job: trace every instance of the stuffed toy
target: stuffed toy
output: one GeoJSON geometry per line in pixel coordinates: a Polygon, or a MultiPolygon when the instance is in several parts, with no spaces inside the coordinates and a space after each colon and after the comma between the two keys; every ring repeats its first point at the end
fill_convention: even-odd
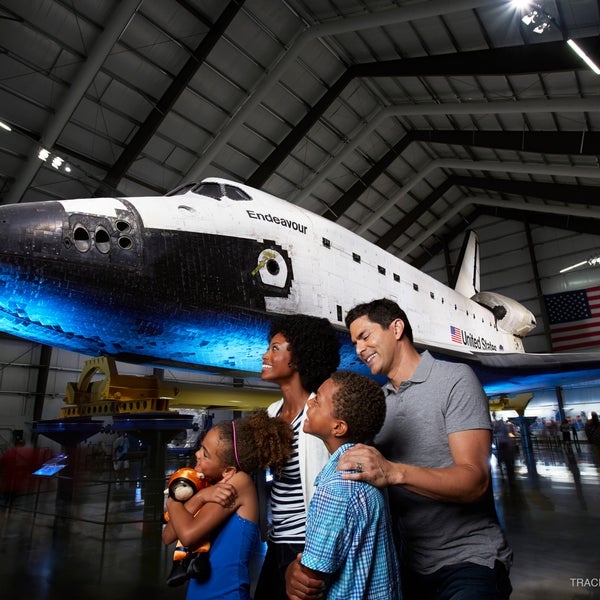
{"type": "MultiPolygon", "coordinates": [[[[210,540],[204,539],[193,551],[184,546],[177,540],[173,558],[173,568],[166,582],[170,586],[179,586],[192,577],[200,581],[206,581],[210,575],[210,564],[208,554],[210,547],[210,540]]],[[[211,485],[202,474],[189,467],[185,467],[174,472],[169,479],[165,495],[179,502],[185,502],[200,490],[211,485]]],[[[164,513],[164,521],[169,522],[168,512],[164,513]]]]}
{"type": "Polygon", "coordinates": [[[205,479],[203,474],[196,471],[192,468],[188,467],[184,467],[174,472],[169,479],[166,492],[171,498],[180,502],[185,502],[201,489],[208,487],[209,483],[205,479]]]}

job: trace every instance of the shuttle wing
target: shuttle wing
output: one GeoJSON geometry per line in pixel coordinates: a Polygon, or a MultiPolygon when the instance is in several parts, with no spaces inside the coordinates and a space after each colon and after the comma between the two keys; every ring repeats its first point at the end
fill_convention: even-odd
{"type": "Polygon", "coordinates": [[[474,354],[475,358],[484,366],[501,368],[520,369],[568,367],[579,367],[583,368],[592,367],[600,367],[600,351],[589,351],[591,352],[539,353],[509,353],[501,355],[487,352],[478,352],[474,354]]]}
{"type": "Polygon", "coordinates": [[[516,394],[560,387],[588,387],[600,385],[600,351],[593,352],[561,353],[511,353],[500,355],[483,352],[474,353],[474,361],[469,361],[479,378],[488,396],[498,396],[506,394],[516,394]]]}

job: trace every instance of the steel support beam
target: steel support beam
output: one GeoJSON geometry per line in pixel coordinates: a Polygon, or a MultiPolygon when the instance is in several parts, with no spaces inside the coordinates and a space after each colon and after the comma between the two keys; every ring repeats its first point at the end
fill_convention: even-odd
{"type": "MultiPolygon", "coordinates": [[[[433,206],[433,204],[451,188],[455,186],[466,187],[549,200],[564,201],[566,197],[570,204],[592,205],[600,206],[600,187],[550,183],[543,183],[527,181],[501,180],[489,178],[481,178],[451,175],[440,185],[375,242],[379,247],[385,249],[392,245],[396,239],[433,206]]],[[[554,206],[548,206],[548,211],[552,212],[554,206]]]]}
{"type": "Polygon", "coordinates": [[[271,89],[275,86],[288,68],[298,57],[305,46],[312,41],[334,35],[422,19],[461,12],[487,6],[492,7],[497,6],[497,0],[436,0],[429,0],[394,9],[358,15],[309,27],[297,35],[293,42],[282,53],[242,104],[235,109],[230,120],[224,124],[209,146],[198,150],[200,157],[189,171],[187,176],[181,183],[192,181],[206,176],[205,171],[218,154],[224,147],[250,114],[268,94],[271,89]]]}
{"type": "MultiPolygon", "coordinates": [[[[124,0],[117,3],[111,19],[99,37],[79,72],[71,84],[63,99],[58,103],[58,107],[54,115],[49,121],[40,138],[40,143],[43,147],[52,148],[107,57],[135,14],[142,0],[124,0]]],[[[38,157],[39,144],[32,144],[29,157],[12,185],[4,203],[8,204],[19,202],[23,195],[34,179],[42,163],[38,157]]]]}
{"type": "MultiPolygon", "coordinates": [[[[247,184],[254,187],[261,187],[317,122],[350,82],[357,78],[394,77],[459,76],[514,75],[555,72],[582,69],[582,62],[567,46],[563,41],[447,54],[368,63],[350,66],[278,145],[247,180],[247,184]]],[[[599,38],[584,38],[590,43],[600,47],[599,38]]]]}
{"type": "Polygon", "coordinates": [[[459,159],[438,159],[431,162],[410,180],[388,200],[383,203],[361,226],[356,229],[355,233],[361,234],[382,217],[401,199],[414,187],[436,169],[452,169],[515,173],[534,175],[577,177],[595,179],[600,179],[600,170],[596,167],[581,167],[566,165],[553,165],[534,163],[524,163],[493,161],[471,161],[459,159]]]}
{"type": "Polygon", "coordinates": [[[337,165],[352,153],[361,143],[365,142],[376,128],[381,125],[389,118],[406,116],[451,115],[517,114],[534,113],[571,113],[600,112],[600,95],[586,98],[570,98],[514,101],[482,102],[467,102],[439,104],[434,103],[396,105],[379,110],[368,119],[365,127],[361,124],[360,129],[349,143],[344,144],[331,160],[324,167],[293,199],[296,204],[302,206],[310,194],[333,172],[337,165]]]}
{"type": "Polygon", "coordinates": [[[556,215],[550,214],[497,206],[477,206],[473,211],[463,217],[464,221],[446,232],[442,238],[435,237],[436,241],[430,246],[423,248],[422,252],[411,261],[406,261],[419,270],[434,256],[435,256],[443,249],[443,245],[462,233],[466,228],[470,226],[481,216],[491,216],[503,219],[520,221],[545,227],[551,227],[585,234],[598,235],[599,226],[597,221],[588,217],[556,215]]]}
{"type": "Polygon", "coordinates": [[[445,211],[443,215],[395,255],[403,259],[420,246],[447,222],[466,208],[472,204],[504,210],[506,214],[510,214],[507,218],[515,220],[523,220],[514,216],[522,211],[528,215],[534,215],[538,213],[549,215],[554,219],[560,215],[560,228],[565,228],[566,219],[578,217],[596,224],[594,234],[597,235],[598,227],[596,220],[600,220],[600,209],[594,208],[537,204],[496,198],[482,197],[466,197],[453,205],[450,210],[445,211]]]}
{"type": "Polygon", "coordinates": [[[219,41],[227,28],[243,6],[245,0],[231,0],[214,24],[204,37],[196,49],[153,108],[142,125],[138,129],[113,166],[109,170],[95,193],[95,196],[112,195],[124,175],[156,132],[166,116],[188,85],[191,80],[212,50],[219,41]]]}

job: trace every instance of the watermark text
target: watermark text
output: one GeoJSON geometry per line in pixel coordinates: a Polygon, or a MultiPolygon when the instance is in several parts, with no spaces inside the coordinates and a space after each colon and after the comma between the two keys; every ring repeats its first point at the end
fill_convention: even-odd
{"type": "Polygon", "coordinates": [[[570,578],[572,588],[573,587],[580,588],[600,588],[600,577],[586,578],[570,578]]]}

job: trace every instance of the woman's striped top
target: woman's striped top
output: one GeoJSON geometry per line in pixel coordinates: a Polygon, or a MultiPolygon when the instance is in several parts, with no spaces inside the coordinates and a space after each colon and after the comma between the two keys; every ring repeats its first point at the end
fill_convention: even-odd
{"type": "Polygon", "coordinates": [[[300,427],[303,425],[302,410],[291,423],[294,434],[293,451],[291,456],[286,463],[280,475],[274,478],[271,493],[272,528],[270,534],[270,539],[276,543],[291,543],[304,544],[305,538],[305,526],[306,514],[301,482],[298,447],[300,427]]]}

